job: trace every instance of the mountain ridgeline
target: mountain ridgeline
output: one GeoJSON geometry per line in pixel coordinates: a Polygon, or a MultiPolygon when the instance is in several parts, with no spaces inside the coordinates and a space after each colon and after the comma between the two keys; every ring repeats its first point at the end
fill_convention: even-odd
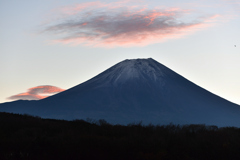
{"type": "Polygon", "coordinates": [[[13,113],[28,114],[45,118],[63,119],[67,120],[80,119],[104,119],[113,124],[125,124],[142,121],[143,124],[167,124],[171,123],[176,124],[202,124],[222,126],[233,126],[240,127],[240,106],[230,102],[218,96],[213,94],[191,82],[175,72],[154,60],[150,58],[148,59],[139,59],[125,60],[115,65],[89,80],[65,91],[41,100],[35,101],[28,101],[22,100],[0,104],[0,111],[13,113]]]}

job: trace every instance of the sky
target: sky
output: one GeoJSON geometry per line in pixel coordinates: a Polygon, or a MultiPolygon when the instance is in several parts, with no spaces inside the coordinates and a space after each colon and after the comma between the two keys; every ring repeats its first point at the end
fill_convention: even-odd
{"type": "Polygon", "coordinates": [[[217,95],[235,103],[240,104],[240,11],[240,0],[234,0],[153,0],[149,1],[143,0],[123,0],[117,1],[111,0],[97,1],[75,0],[43,0],[39,1],[25,0],[0,0],[0,103],[21,99],[36,100],[58,93],[84,82],[102,72],[113,65],[126,59],[147,58],[152,58],[183,76],[198,85],[217,95]]]}

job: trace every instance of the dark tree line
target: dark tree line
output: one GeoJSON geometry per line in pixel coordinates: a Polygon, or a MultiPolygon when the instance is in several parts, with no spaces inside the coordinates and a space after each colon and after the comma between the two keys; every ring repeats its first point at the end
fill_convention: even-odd
{"type": "Polygon", "coordinates": [[[152,125],[130,124],[126,126],[120,125],[111,125],[104,120],[94,121],[88,120],[86,121],[82,120],[66,121],[62,120],[44,119],[27,115],[23,115],[4,113],[0,113],[0,159],[29,159],[33,160],[64,159],[68,160],[73,159],[89,160],[93,159],[100,160],[131,160],[168,160],[172,159],[177,160],[189,159],[212,160],[240,159],[240,129],[232,127],[219,128],[215,126],[195,125],[152,125]]]}

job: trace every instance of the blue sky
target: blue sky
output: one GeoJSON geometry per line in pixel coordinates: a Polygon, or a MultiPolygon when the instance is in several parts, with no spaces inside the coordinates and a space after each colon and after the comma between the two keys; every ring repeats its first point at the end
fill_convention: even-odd
{"type": "Polygon", "coordinates": [[[56,93],[62,89],[68,89],[89,79],[115,64],[125,59],[138,58],[152,58],[163,64],[200,86],[230,101],[240,104],[240,30],[240,2],[236,0],[184,0],[180,2],[176,0],[162,1],[157,0],[147,1],[134,0],[122,1],[109,1],[49,0],[34,1],[26,0],[20,1],[16,0],[6,1],[1,0],[0,5],[0,79],[0,103],[13,100],[13,96],[22,98],[32,96],[36,98],[40,95],[56,93]]]}

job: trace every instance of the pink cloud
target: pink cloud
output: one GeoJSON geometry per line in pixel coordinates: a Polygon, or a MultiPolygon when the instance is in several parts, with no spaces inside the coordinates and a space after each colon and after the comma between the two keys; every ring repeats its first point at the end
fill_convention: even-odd
{"type": "Polygon", "coordinates": [[[140,6],[138,5],[125,7],[128,0],[123,2],[104,3],[100,2],[91,2],[75,5],[77,6],[63,8],[63,12],[69,15],[59,21],[55,21],[45,27],[44,32],[47,33],[53,34],[55,40],[50,41],[53,43],[59,43],[73,45],[83,45],[97,47],[117,47],[121,46],[125,47],[134,46],[144,46],[155,43],[159,43],[171,39],[181,38],[196,31],[210,26],[213,21],[218,16],[212,16],[201,18],[197,17],[193,19],[187,16],[191,14],[190,10],[186,10],[178,8],[158,9],[149,9],[145,6],[140,6]]]}
{"type": "Polygon", "coordinates": [[[7,98],[7,99],[14,100],[21,100],[19,99],[26,100],[37,100],[45,98],[49,96],[50,95],[58,93],[63,91],[65,90],[54,86],[47,85],[43,85],[45,86],[40,86],[29,88],[27,92],[18,94],[7,98]]]}

